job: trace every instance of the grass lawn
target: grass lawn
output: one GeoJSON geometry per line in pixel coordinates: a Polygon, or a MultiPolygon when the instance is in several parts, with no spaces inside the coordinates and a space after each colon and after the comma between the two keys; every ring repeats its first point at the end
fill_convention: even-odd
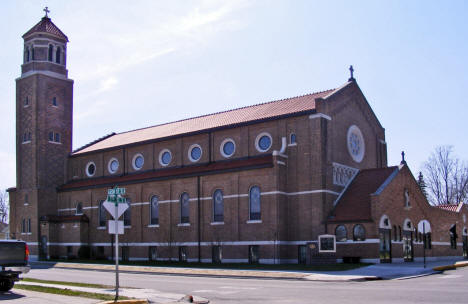
{"type": "Polygon", "coordinates": [[[83,283],[67,282],[59,281],[45,280],[30,278],[23,278],[22,281],[36,283],[53,284],[69,286],[87,287],[92,288],[99,288],[108,289],[115,288],[114,286],[97,284],[83,283]]]}
{"type": "MultiPolygon", "coordinates": [[[[111,295],[85,292],[81,291],[76,291],[68,289],[63,289],[51,287],[45,287],[37,285],[25,285],[17,284],[13,287],[16,289],[28,290],[32,291],[48,293],[62,295],[70,296],[81,297],[96,299],[105,301],[109,301],[114,300],[115,296],[111,295]]],[[[125,297],[119,297],[120,300],[129,299],[131,298],[125,297]]],[[[65,283],[67,282],[62,282],[65,283]]]]}
{"type": "MultiPolygon", "coordinates": [[[[193,263],[158,261],[129,261],[125,262],[120,261],[119,265],[143,266],[162,267],[177,267],[188,268],[211,269],[223,269],[246,270],[258,270],[281,271],[343,271],[368,266],[372,264],[366,263],[343,263],[320,265],[290,264],[258,264],[236,263],[224,263],[220,264],[206,263],[201,263],[193,262],[193,263]]],[[[114,264],[114,262],[110,260],[89,260],[75,259],[71,260],[51,259],[51,262],[77,263],[100,264],[114,264]]]]}

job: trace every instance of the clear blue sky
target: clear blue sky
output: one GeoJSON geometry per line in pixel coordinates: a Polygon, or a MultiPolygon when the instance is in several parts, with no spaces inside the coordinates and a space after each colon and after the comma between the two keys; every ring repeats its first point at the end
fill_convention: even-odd
{"type": "Polygon", "coordinates": [[[23,50],[22,35],[41,19],[45,5],[49,7],[51,20],[69,37],[68,54],[69,77],[74,79],[74,149],[106,134],[123,131],[238,107],[338,87],[349,78],[348,66],[353,64],[357,81],[377,116],[385,128],[390,166],[399,163],[401,150],[406,150],[408,164],[415,175],[436,145],[452,144],[459,158],[467,159],[468,144],[465,127],[468,114],[466,91],[468,87],[468,1],[199,1],[24,1],[2,0],[2,36],[0,82],[0,110],[2,114],[0,133],[3,143],[0,147],[0,190],[15,185],[15,78],[19,77],[23,50]]]}

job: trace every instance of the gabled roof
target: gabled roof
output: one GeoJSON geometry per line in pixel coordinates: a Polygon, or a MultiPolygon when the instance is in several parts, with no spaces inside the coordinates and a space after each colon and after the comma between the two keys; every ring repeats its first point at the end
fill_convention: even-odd
{"type": "Polygon", "coordinates": [[[323,98],[333,93],[334,89],[286,99],[284,99],[245,107],[192,118],[154,126],[121,133],[114,134],[92,144],[87,145],[74,151],[71,155],[77,155],[101,150],[105,150],[133,144],[163,139],[185,134],[189,134],[217,128],[228,127],[291,115],[315,111],[315,98],[323,98]]]}
{"type": "Polygon", "coordinates": [[[21,37],[25,38],[33,34],[34,33],[47,33],[55,36],[59,38],[63,39],[68,42],[69,41],[66,35],[52,22],[50,18],[46,17],[43,17],[40,22],[39,22],[21,37]]]}
{"type": "Polygon", "coordinates": [[[328,222],[356,221],[364,220],[371,220],[371,210],[370,206],[371,200],[371,195],[375,193],[382,188],[384,184],[388,184],[387,181],[393,174],[400,169],[396,166],[384,168],[367,169],[361,170],[352,181],[337,203],[328,222]]]}

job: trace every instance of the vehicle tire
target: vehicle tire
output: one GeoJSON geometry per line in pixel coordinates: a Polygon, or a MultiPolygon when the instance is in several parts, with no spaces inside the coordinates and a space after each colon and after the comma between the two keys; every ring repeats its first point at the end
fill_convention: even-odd
{"type": "Polygon", "coordinates": [[[10,279],[0,279],[0,292],[6,292],[13,288],[14,284],[14,281],[10,279]]]}

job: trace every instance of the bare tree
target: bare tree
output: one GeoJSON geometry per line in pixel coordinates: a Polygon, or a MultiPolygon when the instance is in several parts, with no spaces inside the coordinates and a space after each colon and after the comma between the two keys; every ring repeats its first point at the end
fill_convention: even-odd
{"type": "Polygon", "coordinates": [[[8,221],[9,207],[8,194],[6,191],[0,190],[0,222],[7,223],[8,221]]]}
{"type": "Polygon", "coordinates": [[[449,204],[458,204],[465,201],[467,199],[468,191],[468,164],[453,155],[453,146],[438,146],[435,150],[424,164],[424,174],[426,178],[426,183],[428,190],[428,198],[430,203],[434,205],[449,204]]]}

